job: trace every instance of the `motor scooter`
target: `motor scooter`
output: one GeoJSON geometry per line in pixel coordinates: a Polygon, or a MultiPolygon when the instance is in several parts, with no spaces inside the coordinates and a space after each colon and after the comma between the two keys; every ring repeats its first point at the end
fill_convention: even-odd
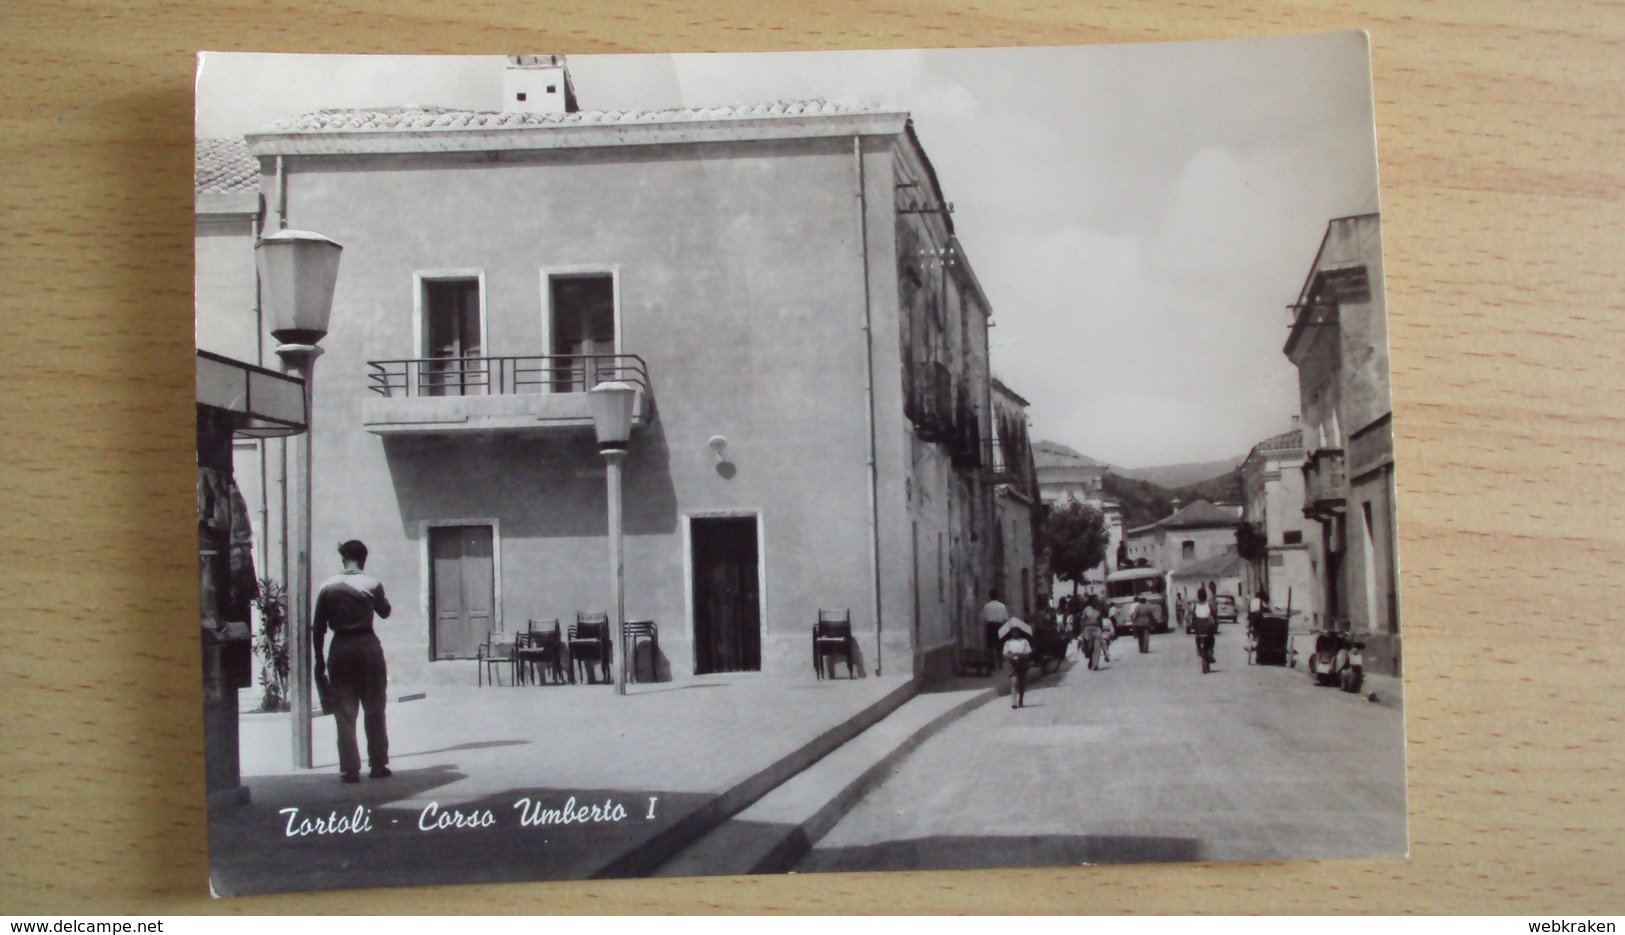
{"type": "Polygon", "coordinates": [[[1363,655],[1364,643],[1356,641],[1343,633],[1328,631],[1317,635],[1314,652],[1309,661],[1309,672],[1319,685],[1327,686],[1336,685],[1346,692],[1357,693],[1363,684],[1363,655]]]}

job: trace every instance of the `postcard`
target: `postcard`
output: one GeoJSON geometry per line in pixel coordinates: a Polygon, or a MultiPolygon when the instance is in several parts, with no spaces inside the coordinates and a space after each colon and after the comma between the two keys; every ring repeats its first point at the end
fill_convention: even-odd
{"type": "Polygon", "coordinates": [[[1407,853],[1402,668],[1392,417],[1369,50],[1363,33],[1126,46],[761,54],[424,57],[203,53],[197,77],[195,206],[200,617],[212,889],[217,895],[472,882],[1187,861],[1401,858],[1407,853]]]}

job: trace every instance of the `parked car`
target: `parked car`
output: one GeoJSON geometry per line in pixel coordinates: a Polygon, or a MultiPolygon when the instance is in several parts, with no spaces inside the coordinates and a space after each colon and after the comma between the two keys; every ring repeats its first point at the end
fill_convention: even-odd
{"type": "Polygon", "coordinates": [[[1215,615],[1220,624],[1227,623],[1233,624],[1237,622],[1237,608],[1235,598],[1228,595],[1221,595],[1214,598],[1215,615]]]}

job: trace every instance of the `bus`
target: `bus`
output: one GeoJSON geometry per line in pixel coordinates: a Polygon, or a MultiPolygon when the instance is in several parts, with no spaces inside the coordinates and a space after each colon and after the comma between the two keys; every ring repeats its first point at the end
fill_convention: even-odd
{"type": "Polygon", "coordinates": [[[1105,583],[1107,605],[1113,620],[1122,620],[1122,630],[1113,622],[1117,635],[1123,635],[1128,627],[1129,615],[1137,595],[1144,594],[1156,615],[1157,621],[1151,632],[1162,633],[1170,631],[1171,610],[1169,603],[1171,590],[1168,573],[1156,568],[1145,567],[1124,569],[1108,574],[1105,583]],[[1119,608],[1125,608],[1120,617],[1119,608]]]}

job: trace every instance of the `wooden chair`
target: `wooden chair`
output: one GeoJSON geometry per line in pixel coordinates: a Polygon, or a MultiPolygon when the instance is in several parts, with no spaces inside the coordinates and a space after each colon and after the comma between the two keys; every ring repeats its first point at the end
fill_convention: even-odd
{"type": "Polygon", "coordinates": [[[607,613],[577,613],[577,622],[569,627],[567,642],[571,665],[571,678],[575,681],[575,672],[579,668],[588,682],[592,682],[592,664],[598,663],[604,682],[609,680],[612,652],[607,613]]]}
{"type": "Polygon", "coordinates": [[[477,655],[478,668],[477,677],[477,687],[482,687],[487,680],[493,685],[500,685],[500,670],[496,667],[507,666],[510,674],[510,684],[516,684],[515,651],[515,644],[511,642],[498,642],[495,633],[487,633],[486,641],[478,648],[477,655]]]}
{"type": "MultiPolygon", "coordinates": [[[[833,657],[844,657],[848,670],[848,678],[854,678],[853,656],[855,641],[851,633],[850,610],[834,611],[819,610],[813,633],[813,660],[818,679],[825,678],[826,661],[833,657]]],[[[829,663],[829,677],[833,677],[833,663],[829,663]]]]}
{"type": "Polygon", "coordinates": [[[517,658],[516,665],[521,683],[528,683],[534,678],[539,684],[546,678],[554,682],[564,682],[566,677],[564,666],[564,642],[559,620],[555,620],[545,623],[530,619],[526,634],[521,634],[516,649],[517,658]]]}
{"type": "Polygon", "coordinates": [[[627,666],[626,673],[629,681],[637,681],[636,650],[640,641],[647,642],[650,652],[650,681],[659,682],[658,630],[654,621],[628,621],[623,624],[622,632],[623,640],[623,665],[627,666]]]}

